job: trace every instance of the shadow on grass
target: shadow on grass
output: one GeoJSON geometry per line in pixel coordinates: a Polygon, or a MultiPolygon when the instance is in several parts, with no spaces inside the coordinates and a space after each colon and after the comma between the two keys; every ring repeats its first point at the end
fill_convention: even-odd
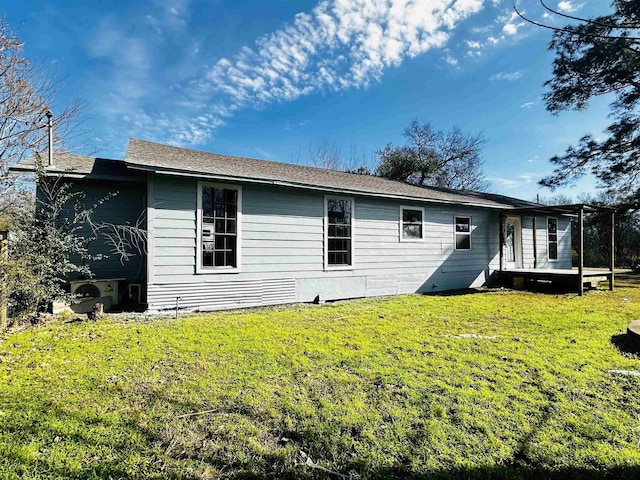
{"type": "Polygon", "coordinates": [[[631,355],[640,356],[640,340],[631,336],[626,333],[619,333],[611,336],[611,343],[623,354],[631,355]]]}
{"type": "Polygon", "coordinates": [[[426,292],[422,295],[429,296],[440,296],[444,297],[457,296],[478,294],[485,293],[491,289],[485,288],[467,288],[465,289],[449,290],[434,292],[426,292]]]}
{"type": "MultiPolygon", "coordinates": [[[[205,478],[266,480],[276,478],[288,480],[299,479],[387,479],[442,480],[466,479],[471,480],[592,480],[607,479],[630,480],[640,478],[640,466],[615,467],[610,469],[561,467],[553,468],[532,463],[528,447],[537,431],[553,412],[552,404],[545,410],[529,435],[524,435],[511,459],[506,459],[504,465],[475,467],[462,469],[419,471],[411,467],[409,457],[401,458],[398,464],[383,468],[371,467],[368,458],[361,456],[339,466],[337,474],[295,463],[290,455],[283,455],[277,451],[267,452],[259,447],[251,447],[244,451],[244,458],[230,458],[202,447],[210,440],[216,442],[217,434],[209,432],[212,436],[198,440],[201,446],[186,450],[171,448],[171,441],[155,429],[143,426],[131,418],[123,419],[123,427],[129,434],[119,439],[105,435],[100,442],[89,433],[81,430],[69,435],[54,426],[65,422],[83,420],[87,425],[101,426],[108,430],[113,426],[111,422],[98,416],[80,416],[75,412],[48,404],[39,404],[39,420],[31,418],[11,429],[5,430],[5,434],[15,434],[14,441],[24,444],[34,441],[69,443],[71,447],[87,450],[87,456],[82,462],[72,461],[68,464],[58,456],[57,461],[44,455],[35,460],[20,454],[18,450],[4,451],[3,468],[10,466],[17,478],[74,478],[79,479],[120,478],[188,479],[205,478]],[[111,458],[94,456],[91,451],[98,444],[108,448],[111,458]],[[137,470],[131,461],[137,458],[144,466],[144,470],[137,470]],[[211,467],[214,474],[205,476],[207,466],[211,467]]],[[[300,449],[313,452],[317,445],[303,434],[298,436],[293,432],[286,433],[300,449]]],[[[170,407],[174,402],[161,392],[155,392],[147,400],[158,402],[170,407]]],[[[199,425],[192,417],[184,420],[185,428],[195,431],[208,421],[199,425]]],[[[192,410],[203,405],[179,404],[177,411],[192,410]]],[[[317,465],[327,465],[321,459],[317,459],[317,465]]]]}

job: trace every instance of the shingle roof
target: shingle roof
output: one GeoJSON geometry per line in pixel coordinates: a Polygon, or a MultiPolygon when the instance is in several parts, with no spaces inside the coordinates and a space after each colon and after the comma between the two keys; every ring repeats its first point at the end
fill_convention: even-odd
{"type": "Polygon", "coordinates": [[[495,194],[415,186],[374,176],[355,174],[319,168],[212,153],[170,146],[131,138],[124,162],[134,168],[184,175],[195,175],[215,179],[265,183],[282,184],[300,188],[320,189],[329,192],[338,192],[397,198],[412,200],[424,200],[442,203],[451,203],[494,208],[520,208],[536,205],[530,202],[510,197],[495,194]]]}
{"type": "MultiPolygon", "coordinates": [[[[68,178],[77,178],[103,180],[109,179],[116,180],[134,180],[139,181],[144,180],[144,174],[137,170],[133,170],[128,167],[124,161],[111,159],[78,155],[67,153],[55,153],[53,159],[53,166],[45,168],[48,175],[62,175],[68,178]]],[[[34,156],[21,161],[10,167],[10,170],[16,172],[34,172],[36,168],[36,160],[34,156]]]]}

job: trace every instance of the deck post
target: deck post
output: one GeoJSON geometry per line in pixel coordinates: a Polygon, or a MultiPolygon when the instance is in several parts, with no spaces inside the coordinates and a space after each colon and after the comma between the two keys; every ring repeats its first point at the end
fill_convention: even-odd
{"type": "MultiPolygon", "coordinates": [[[[9,292],[7,289],[6,280],[4,270],[0,270],[0,334],[7,328],[8,323],[7,308],[9,292]]],[[[0,262],[5,263],[8,259],[8,231],[0,230],[0,262]]]]}
{"type": "Polygon", "coordinates": [[[533,268],[536,269],[537,267],[537,234],[536,230],[537,224],[537,217],[535,214],[533,217],[533,223],[532,227],[533,235],[533,268]]]}
{"type": "Polygon", "coordinates": [[[609,290],[612,291],[614,290],[614,279],[615,257],[615,212],[611,212],[610,221],[611,225],[610,234],[610,267],[609,290]]]}
{"type": "Polygon", "coordinates": [[[500,228],[499,235],[499,244],[500,242],[499,251],[499,258],[500,268],[501,273],[504,269],[504,244],[505,240],[504,236],[505,214],[500,212],[499,230],[500,228]]]}
{"type": "Polygon", "coordinates": [[[579,209],[578,221],[579,235],[579,239],[578,252],[579,256],[578,275],[578,292],[579,296],[583,296],[584,284],[584,218],[584,207],[581,205],[579,209]]]}

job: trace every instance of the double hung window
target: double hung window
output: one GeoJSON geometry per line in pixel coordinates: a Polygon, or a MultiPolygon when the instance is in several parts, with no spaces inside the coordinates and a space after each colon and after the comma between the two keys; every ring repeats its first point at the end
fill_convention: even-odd
{"type": "Polygon", "coordinates": [[[400,227],[400,237],[402,241],[412,241],[421,240],[423,237],[423,208],[407,207],[401,206],[400,209],[401,218],[400,227]]]}
{"type": "Polygon", "coordinates": [[[454,217],[455,237],[455,250],[471,250],[471,217],[456,216],[454,217]]]}
{"type": "Polygon", "coordinates": [[[553,218],[549,217],[547,220],[547,229],[548,251],[548,260],[558,260],[558,245],[557,218],[553,218]]]}
{"type": "Polygon", "coordinates": [[[353,198],[337,197],[325,197],[325,249],[326,267],[350,267],[353,263],[353,198]]]}
{"type": "Polygon", "coordinates": [[[227,271],[236,271],[239,267],[239,241],[241,202],[241,187],[218,184],[199,183],[198,212],[198,270],[202,272],[226,270],[227,271]]]}

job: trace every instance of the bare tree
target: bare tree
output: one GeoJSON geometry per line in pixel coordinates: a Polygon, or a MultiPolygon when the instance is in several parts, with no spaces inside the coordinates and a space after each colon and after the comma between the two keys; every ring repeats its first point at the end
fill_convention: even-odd
{"type": "Polygon", "coordinates": [[[404,135],[408,140],[408,144],[400,147],[394,147],[390,144],[378,152],[380,161],[375,173],[380,176],[421,186],[432,186],[451,189],[465,190],[487,190],[490,184],[485,180],[482,165],[481,150],[484,144],[484,136],[466,134],[456,127],[448,131],[435,130],[429,123],[420,124],[414,119],[405,130],[404,135]]]}
{"type": "Polygon", "coordinates": [[[59,108],[53,104],[62,87],[51,70],[43,65],[30,63],[22,54],[23,45],[4,18],[0,18],[0,214],[7,206],[16,180],[8,175],[8,168],[15,163],[38,152],[46,152],[48,148],[48,136],[46,126],[46,112],[55,109],[53,144],[54,151],[64,149],[64,141],[78,133],[79,117],[84,108],[84,103],[75,100],[65,107],[59,108]]]}
{"type": "Polygon", "coordinates": [[[345,155],[343,147],[332,141],[324,139],[317,142],[312,142],[305,148],[301,148],[297,156],[292,158],[293,163],[308,165],[319,168],[363,174],[370,174],[372,169],[371,166],[373,162],[373,154],[360,149],[354,144],[350,144],[345,155]]]}

